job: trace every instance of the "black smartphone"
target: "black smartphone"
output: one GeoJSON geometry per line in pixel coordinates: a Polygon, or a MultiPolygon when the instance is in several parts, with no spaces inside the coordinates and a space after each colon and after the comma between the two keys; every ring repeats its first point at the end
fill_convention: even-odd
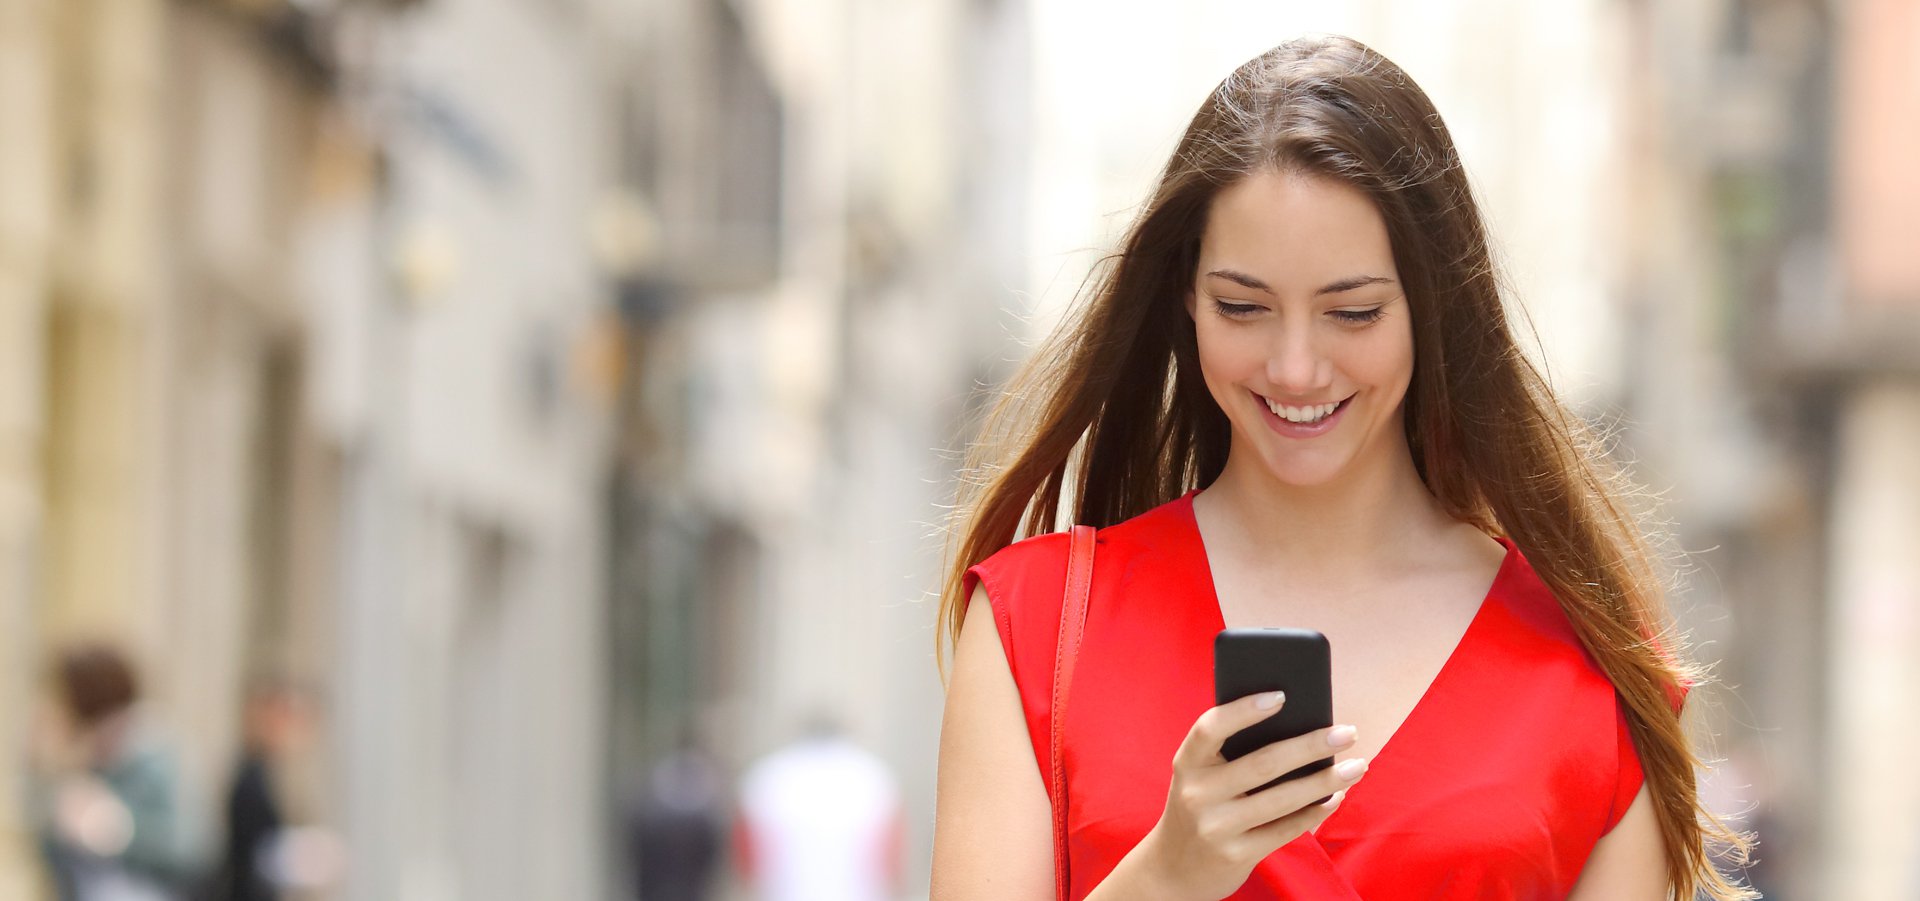
{"type": "MultiPolygon", "coordinates": [[[[1332,725],[1330,649],[1326,636],[1314,630],[1277,628],[1226,629],[1217,634],[1214,647],[1216,707],[1251,694],[1280,690],[1286,694],[1281,711],[1226,739],[1221,755],[1231,761],[1264,746],[1332,725]]],[[[1330,756],[1313,761],[1252,790],[1261,791],[1288,780],[1303,777],[1331,766],[1334,759],[1330,756]]]]}

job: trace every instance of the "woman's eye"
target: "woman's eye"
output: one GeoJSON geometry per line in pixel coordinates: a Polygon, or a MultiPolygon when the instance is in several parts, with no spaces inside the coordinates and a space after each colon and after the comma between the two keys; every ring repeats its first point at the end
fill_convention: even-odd
{"type": "Polygon", "coordinates": [[[1332,312],[1335,317],[1345,322],[1358,323],[1364,323],[1371,322],[1381,317],[1383,313],[1380,307],[1364,310],[1336,310],[1332,312]]]}
{"type": "Polygon", "coordinates": [[[1220,314],[1230,317],[1240,317],[1249,315],[1261,308],[1256,305],[1232,303],[1215,298],[1216,309],[1220,314]]]}

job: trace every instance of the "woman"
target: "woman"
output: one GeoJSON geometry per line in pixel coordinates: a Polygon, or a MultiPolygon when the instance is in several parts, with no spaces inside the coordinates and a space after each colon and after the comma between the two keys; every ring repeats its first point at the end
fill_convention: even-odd
{"type": "Polygon", "coordinates": [[[1000,446],[977,450],[941,611],[943,636],[956,645],[941,746],[933,877],[935,899],[1044,899],[1055,889],[1047,786],[1052,666],[1066,564],[1062,517],[1100,527],[1086,625],[1063,732],[1071,897],[1096,899],[1341,898],[1635,898],[1746,897],[1709,865],[1708,839],[1746,849],[1700,806],[1679,706],[1696,674],[1674,655],[1650,540],[1625,506],[1630,493],[1513,343],[1477,209],[1449,135],[1427,97],[1396,65],[1356,42],[1338,37],[1291,41],[1245,64],[1221,83],[1192,120],[1150,200],[1089,299],[1027,368],[988,427],[1000,446]],[[1336,724],[1227,763],[1223,739],[1281,708],[1261,695],[1212,706],[1210,641],[1221,627],[1314,627],[1331,640],[1336,724]],[[1339,765],[1257,794],[1243,794],[1304,763],[1333,755],[1339,765]]]}

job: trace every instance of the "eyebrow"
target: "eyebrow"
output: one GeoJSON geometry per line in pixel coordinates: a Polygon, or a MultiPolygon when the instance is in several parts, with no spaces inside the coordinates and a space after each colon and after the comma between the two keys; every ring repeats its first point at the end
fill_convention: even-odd
{"type": "MultiPolygon", "coordinates": [[[[1373,284],[1392,283],[1394,279],[1370,275],[1357,275],[1340,279],[1326,285],[1314,292],[1315,296],[1344,292],[1373,284]]],[[[1206,273],[1210,276],[1223,278],[1248,288],[1273,294],[1272,289],[1266,283],[1251,275],[1230,269],[1217,269],[1206,273]]]]}

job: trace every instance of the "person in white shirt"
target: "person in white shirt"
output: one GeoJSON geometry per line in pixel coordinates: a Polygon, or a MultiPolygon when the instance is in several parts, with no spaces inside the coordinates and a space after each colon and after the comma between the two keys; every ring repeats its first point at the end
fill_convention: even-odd
{"type": "Polygon", "coordinates": [[[734,834],[737,869],[761,901],[883,901],[897,896],[900,889],[904,825],[895,778],[884,761],[850,741],[830,718],[814,717],[801,739],[758,760],[742,776],[734,834]]]}

